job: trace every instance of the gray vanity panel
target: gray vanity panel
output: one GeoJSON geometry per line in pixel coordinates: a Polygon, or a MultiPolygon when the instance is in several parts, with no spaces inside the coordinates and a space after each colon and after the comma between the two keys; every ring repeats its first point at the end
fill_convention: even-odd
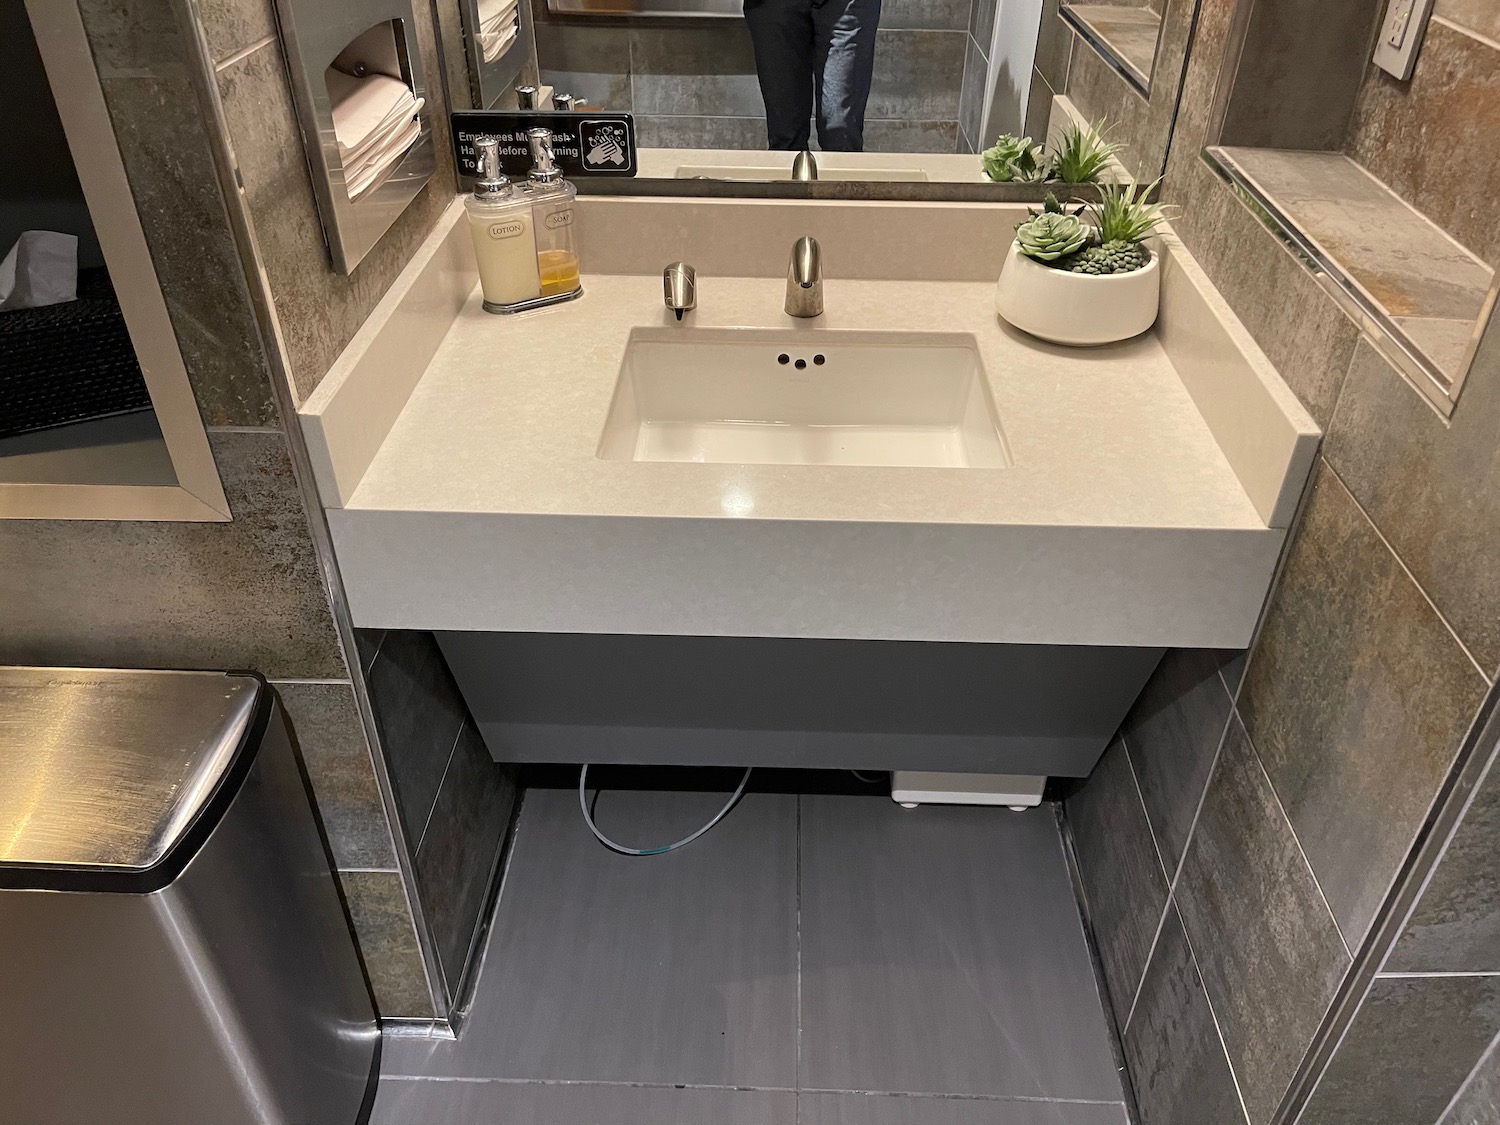
{"type": "Polygon", "coordinates": [[[1157,648],[1003,645],[925,642],[572,634],[450,632],[437,634],[445,655],[493,756],[500,761],[577,762],[931,770],[1087,776],[1162,656],[1157,648]]]}

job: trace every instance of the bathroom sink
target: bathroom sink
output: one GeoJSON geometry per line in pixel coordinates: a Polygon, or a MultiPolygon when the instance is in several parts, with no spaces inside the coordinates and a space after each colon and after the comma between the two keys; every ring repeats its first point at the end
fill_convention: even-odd
{"type": "MultiPolygon", "coordinates": [[[[733,181],[787,181],[791,179],[790,164],[776,166],[683,165],[677,168],[677,178],[694,178],[733,181]]],[[[819,181],[891,181],[926,182],[931,178],[924,170],[909,167],[884,166],[878,167],[835,168],[819,167],[819,181]]]]}
{"type": "Polygon", "coordinates": [[[721,463],[1002,468],[1010,463],[974,339],[965,334],[820,331],[806,332],[748,329],[635,329],[630,336],[598,450],[600,459],[721,463]]]}

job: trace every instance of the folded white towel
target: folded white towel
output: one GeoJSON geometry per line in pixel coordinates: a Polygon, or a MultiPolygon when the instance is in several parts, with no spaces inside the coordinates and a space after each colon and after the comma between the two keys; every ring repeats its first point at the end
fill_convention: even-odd
{"type": "Polygon", "coordinates": [[[413,119],[402,131],[395,135],[351,169],[346,167],[346,189],[352,201],[356,199],[380,183],[399,162],[413,143],[418,139],[421,129],[420,121],[413,119]]]}
{"type": "Polygon", "coordinates": [[[392,138],[405,131],[418,114],[425,103],[425,99],[414,99],[409,106],[404,106],[400,115],[392,117],[356,147],[348,150],[341,150],[341,157],[346,170],[352,164],[360,162],[371,153],[383,148],[392,138]]]}
{"type": "Polygon", "coordinates": [[[407,119],[415,113],[416,99],[404,82],[380,73],[356,78],[329,67],[326,76],[335,133],[342,154],[356,150],[374,136],[407,119]]]}
{"type": "Polygon", "coordinates": [[[487,62],[493,62],[500,58],[516,38],[518,29],[516,24],[512,23],[502,31],[497,33],[488,33],[481,31],[479,41],[483,58],[487,62]]]}

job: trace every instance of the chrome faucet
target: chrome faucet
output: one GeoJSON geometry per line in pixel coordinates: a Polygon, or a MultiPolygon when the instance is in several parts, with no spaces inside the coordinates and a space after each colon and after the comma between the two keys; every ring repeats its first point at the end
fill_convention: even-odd
{"type": "Polygon", "coordinates": [[[812,153],[807,150],[803,150],[794,157],[791,170],[791,181],[815,181],[819,179],[817,163],[812,153]]]}
{"type": "Polygon", "coordinates": [[[822,258],[819,243],[811,237],[803,237],[794,244],[788,270],[785,305],[785,312],[793,317],[809,318],[821,315],[824,311],[822,258]]]}
{"type": "Polygon", "coordinates": [[[667,307],[674,312],[678,321],[682,320],[685,313],[696,308],[696,277],[694,268],[686,262],[679,261],[668,265],[663,272],[664,298],[667,307]]]}

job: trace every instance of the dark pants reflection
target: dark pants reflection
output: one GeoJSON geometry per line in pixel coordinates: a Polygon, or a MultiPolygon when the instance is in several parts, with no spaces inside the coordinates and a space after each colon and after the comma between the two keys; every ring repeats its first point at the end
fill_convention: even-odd
{"type": "Polygon", "coordinates": [[[759,82],[766,108],[769,149],[798,151],[809,147],[810,121],[816,108],[818,141],[824,151],[863,151],[865,110],[871,87],[881,0],[745,0],[744,9],[753,43],[759,82]]]}

